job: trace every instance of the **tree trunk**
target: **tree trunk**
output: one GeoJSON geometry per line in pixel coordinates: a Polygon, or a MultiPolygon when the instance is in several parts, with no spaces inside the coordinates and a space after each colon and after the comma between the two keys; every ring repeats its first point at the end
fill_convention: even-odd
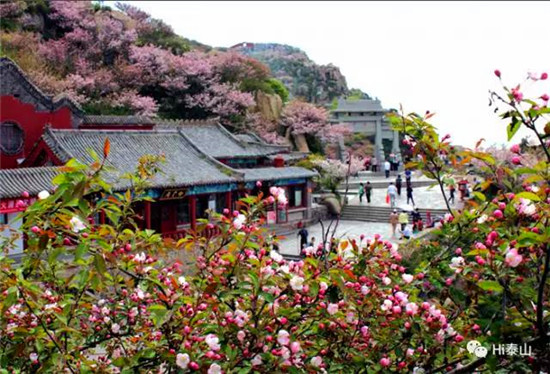
{"type": "Polygon", "coordinates": [[[296,147],[298,151],[303,152],[310,152],[306,139],[305,135],[303,134],[297,134],[299,135],[294,134],[293,136],[296,147]]]}

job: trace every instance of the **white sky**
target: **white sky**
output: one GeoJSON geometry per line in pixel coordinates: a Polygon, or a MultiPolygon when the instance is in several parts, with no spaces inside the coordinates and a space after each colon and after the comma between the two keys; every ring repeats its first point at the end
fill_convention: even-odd
{"type": "MultiPolygon", "coordinates": [[[[382,101],[382,106],[398,108],[401,102],[406,112],[416,111],[421,114],[428,110],[438,114],[432,119],[442,133],[451,133],[455,142],[471,146],[482,136],[490,143],[506,141],[505,123],[499,120],[488,105],[488,88],[498,88],[498,81],[493,74],[495,67],[502,71],[504,82],[509,85],[522,82],[528,71],[550,73],[550,2],[396,2],[344,2],[328,1],[288,2],[140,1],[131,1],[135,5],[172,26],[176,33],[212,46],[227,47],[242,42],[273,42],[291,45],[302,49],[318,64],[332,63],[340,68],[350,88],[359,88],[382,101]]],[[[550,94],[550,79],[537,84],[543,91],[550,94]]],[[[519,132],[514,141],[521,140],[519,132]]],[[[106,6],[115,2],[105,1],[106,6]]]]}

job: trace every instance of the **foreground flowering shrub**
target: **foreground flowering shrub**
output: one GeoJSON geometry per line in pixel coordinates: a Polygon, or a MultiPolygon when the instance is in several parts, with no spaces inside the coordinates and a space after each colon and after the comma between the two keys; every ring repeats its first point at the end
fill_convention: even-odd
{"type": "MultiPolygon", "coordinates": [[[[105,166],[99,160],[89,167],[72,160],[66,165],[64,174],[55,178],[56,190],[53,194],[44,193],[23,215],[28,247],[21,264],[13,264],[6,256],[0,258],[0,368],[6,372],[163,373],[188,372],[216,373],[337,372],[471,372],[478,368],[496,371],[500,367],[521,372],[542,371],[548,364],[548,275],[549,211],[548,160],[529,169],[506,164],[478,151],[455,152],[421,116],[399,117],[413,152],[420,156],[418,166],[444,187],[453,171],[437,156],[442,149],[449,152],[451,163],[457,170],[473,156],[485,162],[483,187],[461,212],[452,208],[432,237],[421,243],[416,257],[404,260],[399,248],[377,236],[356,241],[328,239],[320,245],[321,256],[312,249],[302,261],[286,261],[274,248],[276,241],[262,226],[266,204],[286,204],[287,198],[279,187],[270,189],[270,196],[245,197],[236,211],[211,216],[178,242],[163,239],[152,230],[140,230],[134,205],[146,200],[147,180],[160,169],[156,158],[144,157],[135,174],[124,176],[132,182],[133,192],[116,193],[102,177],[105,166]],[[468,342],[475,339],[488,350],[491,344],[532,344],[533,356],[471,355],[468,342]],[[191,262],[170,260],[171,253],[191,253],[191,262]],[[100,225],[93,218],[103,212],[110,223],[100,225]]],[[[2,247],[9,251],[11,244],[9,240],[2,247]]],[[[104,159],[108,157],[109,147],[106,143],[104,159]]],[[[544,116],[545,108],[534,114],[544,116]]]]}

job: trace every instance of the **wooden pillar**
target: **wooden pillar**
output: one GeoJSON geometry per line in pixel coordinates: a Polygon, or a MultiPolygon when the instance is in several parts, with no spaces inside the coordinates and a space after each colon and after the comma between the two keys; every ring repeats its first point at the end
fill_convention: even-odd
{"type": "Polygon", "coordinates": [[[145,227],[146,229],[150,229],[151,227],[151,203],[150,201],[146,201],[144,202],[145,206],[145,227]]]}
{"type": "Polygon", "coordinates": [[[232,209],[232,193],[231,191],[227,191],[226,194],[226,198],[225,207],[231,211],[232,209]]]}
{"type": "Polygon", "coordinates": [[[105,224],[106,220],[106,215],[104,210],[101,210],[99,214],[99,218],[100,222],[99,223],[101,224],[105,224]]]}
{"type": "Polygon", "coordinates": [[[191,228],[194,230],[196,227],[196,196],[189,196],[189,205],[191,222],[191,228]]]}

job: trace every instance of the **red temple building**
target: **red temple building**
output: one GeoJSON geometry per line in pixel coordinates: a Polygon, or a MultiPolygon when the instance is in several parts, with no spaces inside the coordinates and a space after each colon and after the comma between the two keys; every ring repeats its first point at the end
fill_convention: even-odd
{"type": "MultiPolygon", "coordinates": [[[[87,164],[93,163],[89,148],[101,155],[105,139],[109,139],[112,148],[106,163],[115,171],[105,173],[105,177],[118,192],[131,187],[120,176],[134,171],[141,156],[163,154],[167,161],[161,165],[162,172],[155,176],[147,193],[155,201],[142,203],[136,209],[143,218],[142,226],[162,233],[164,237],[180,238],[190,228],[194,228],[198,218],[206,218],[209,210],[220,212],[225,208],[234,209],[236,200],[248,193],[258,193],[256,181],[263,181],[262,189],[265,194],[270,186],[275,185],[286,189],[289,205],[282,210],[275,206],[268,216],[268,223],[279,224],[306,220],[310,217],[312,177],[316,174],[304,168],[288,166],[293,160],[303,158],[304,154],[290,152],[287,147],[267,144],[254,134],[232,134],[215,120],[197,121],[167,120],[137,116],[106,116],[86,115],[76,103],[65,97],[53,98],[46,95],[31,82],[13,61],[3,57],[0,61],[1,92],[0,123],[0,223],[16,229],[21,225],[16,216],[37,198],[38,192],[53,190],[52,179],[60,172],[59,168],[72,158],[87,164]],[[30,197],[22,196],[25,190],[30,197]]],[[[21,239],[18,244],[20,251],[25,247],[21,239]]],[[[9,233],[4,225],[4,235],[9,233]]],[[[106,220],[101,215],[99,221],[106,220]]]]}

